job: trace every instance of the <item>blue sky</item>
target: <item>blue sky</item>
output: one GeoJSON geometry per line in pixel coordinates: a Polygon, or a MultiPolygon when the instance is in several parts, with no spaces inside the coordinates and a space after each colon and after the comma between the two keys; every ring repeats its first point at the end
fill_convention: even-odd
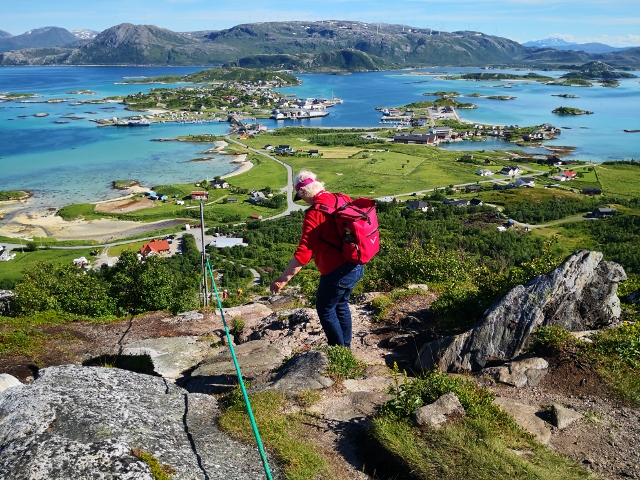
{"type": "Polygon", "coordinates": [[[120,23],[151,24],[176,31],[217,30],[244,23],[293,20],[351,20],[372,23],[395,23],[424,28],[440,29],[445,31],[474,30],[523,42],[550,37],[557,37],[580,43],[600,42],[615,46],[640,46],[640,15],[639,0],[377,0],[325,0],[321,1],[245,0],[238,2],[224,2],[204,0],[29,0],[20,2],[5,0],[0,17],[0,29],[16,35],[36,27],[55,26],[71,29],[87,28],[99,31],[120,23]]]}

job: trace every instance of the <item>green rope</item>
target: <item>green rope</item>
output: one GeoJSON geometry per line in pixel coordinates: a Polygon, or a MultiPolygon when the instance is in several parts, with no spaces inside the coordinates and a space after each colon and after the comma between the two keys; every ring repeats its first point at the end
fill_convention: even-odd
{"type": "Polygon", "coordinates": [[[214,278],[212,269],[208,258],[206,262],[206,267],[210,277],[213,289],[221,316],[227,340],[244,400],[253,431],[257,444],[267,480],[272,480],[272,476],[270,471],[266,454],[263,446],[255,419],[252,410],[249,399],[244,383],[234,349],[233,344],[225,318],[222,306],[214,278]]]}

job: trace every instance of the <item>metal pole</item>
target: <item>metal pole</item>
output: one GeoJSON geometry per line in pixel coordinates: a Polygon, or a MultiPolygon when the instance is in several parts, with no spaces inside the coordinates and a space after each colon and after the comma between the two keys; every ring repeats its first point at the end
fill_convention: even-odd
{"type": "Polygon", "coordinates": [[[208,296],[207,277],[207,273],[205,264],[206,260],[206,250],[204,228],[204,206],[202,202],[200,202],[200,224],[201,234],[202,248],[201,261],[203,278],[204,298],[204,306],[208,306],[208,296]]]}

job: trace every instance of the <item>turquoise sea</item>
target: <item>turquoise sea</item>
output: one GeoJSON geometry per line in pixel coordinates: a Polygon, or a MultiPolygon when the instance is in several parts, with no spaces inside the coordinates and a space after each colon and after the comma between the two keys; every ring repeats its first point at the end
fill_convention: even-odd
{"type": "MultiPolygon", "coordinates": [[[[111,189],[111,181],[118,179],[137,179],[145,186],[198,180],[228,173],[236,168],[228,157],[220,156],[209,162],[189,162],[207,149],[203,145],[171,142],[152,142],[151,139],[202,133],[223,134],[229,130],[226,123],[187,124],[157,124],[143,128],[99,128],[88,119],[132,115],[116,103],[69,105],[78,101],[148,90],[149,85],[120,85],[124,78],[188,73],[202,69],[196,67],[4,67],[0,71],[0,92],[37,94],[42,96],[32,100],[71,99],[61,103],[22,103],[18,101],[0,103],[0,190],[25,189],[33,191],[32,205],[47,207],[112,198],[121,194],[111,189]],[[67,94],[74,90],[91,90],[98,95],[67,94]],[[33,117],[37,113],[49,113],[46,118],[33,117]],[[68,115],[84,118],[80,119],[63,118],[68,115]]],[[[422,93],[440,90],[457,91],[464,95],[476,92],[486,95],[510,95],[518,98],[508,101],[474,98],[468,100],[480,106],[474,110],[458,110],[463,119],[485,123],[529,125],[550,123],[563,128],[561,136],[547,144],[576,146],[573,157],[585,160],[599,161],[640,158],[640,133],[625,133],[622,129],[640,129],[640,79],[625,79],[618,88],[592,87],[588,88],[548,86],[532,82],[474,82],[437,79],[431,73],[455,75],[479,69],[420,69],[421,75],[409,75],[408,71],[362,73],[349,75],[300,75],[304,84],[282,90],[300,97],[340,97],[345,103],[333,107],[327,117],[294,123],[300,125],[344,127],[348,126],[371,127],[379,125],[380,113],[374,110],[376,106],[395,106],[428,99],[422,93]],[[560,117],[550,111],[561,105],[595,111],[594,116],[560,117]],[[563,93],[579,95],[575,100],[551,96],[563,93]]],[[[501,149],[510,146],[498,140],[479,143],[461,143],[444,147],[460,149],[501,149]]],[[[271,129],[292,123],[269,121],[261,122],[271,129]]],[[[533,153],[546,153],[547,149],[529,149],[533,153]]],[[[540,72],[558,77],[562,72],[540,72]]]]}

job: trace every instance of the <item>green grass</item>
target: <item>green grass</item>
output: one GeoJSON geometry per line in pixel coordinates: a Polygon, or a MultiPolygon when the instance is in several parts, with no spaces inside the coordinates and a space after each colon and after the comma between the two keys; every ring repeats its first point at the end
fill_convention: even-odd
{"type": "Polygon", "coordinates": [[[610,164],[596,167],[597,175],[601,185],[604,194],[615,196],[636,197],[640,196],[640,168],[636,165],[610,164]]]}
{"type": "Polygon", "coordinates": [[[95,204],[89,203],[84,203],[80,204],[74,204],[62,207],[56,214],[67,221],[81,218],[87,220],[93,220],[108,217],[108,215],[95,212],[95,204]]]}
{"type": "Polygon", "coordinates": [[[140,242],[135,242],[122,245],[118,245],[109,247],[108,253],[110,257],[116,257],[121,255],[123,251],[130,251],[139,252],[143,245],[149,241],[138,241],[140,242]]]}
{"type": "Polygon", "coordinates": [[[502,479],[570,479],[591,478],[588,472],[535,442],[530,435],[523,432],[508,415],[493,404],[493,393],[478,387],[471,381],[441,373],[432,372],[427,375],[396,384],[395,397],[382,408],[381,412],[373,421],[371,432],[376,450],[376,457],[382,466],[387,458],[396,462],[391,469],[398,478],[439,478],[452,479],[467,478],[493,480],[502,479]],[[467,415],[457,420],[449,420],[441,429],[417,428],[407,418],[420,406],[431,403],[441,396],[450,392],[456,393],[467,415]],[[527,452],[517,456],[514,451],[527,452]]]}
{"type": "Polygon", "coordinates": [[[133,448],[132,451],[133,455],[140,459],[148,465],[155,480],[170,480],[175,477],[171,476],[177,471],[174,468],[167,464],[161,464],[158,459],[151,454],[138,448],[133,448]]]}
{"type": "Polygon", "coordinates": [[[244,173],[230,177],[226,180],[232,185],[250,190],[257,189],[261,189],[267,186],[271,187],[275,191],[286,186],[287,179],[287,175],[285,167],[272,160],[267,157],[261,155],[252,154],[248,158],[254,165],[250,170],[244,173]]]}
{"type": "Polygon", "coordinates": [[[19,190],[5,191],[1,191],[0,189],[0,201],[8,201],[10,200],[19,199],[27,195],[27,192],[19,190]]]}
{"type": "MultiPolygon", "coordinates": [[[[301,439],[303,427],[299,417],[295,415],[285,415],[283,411],[286,404],[286,399],[282,393],[274,391],[267,391],[251,395],[251,401],[252,407],[262,440],[266,448],[274,454],[283,470],[284,478],[291,480],[305,480],[315,478],[333,478],[328,471],[328,461],[319,453],[317,448],[301,439]]],[[[219,420],[219,424],[224,430],[245,441],[253,441],[252,430],[239,389],[226,399],[227,407],[219,420]]]]}
{"type": "Polygon", "coordinates": [[[62,250],[64,249],[39,249],[32,252],[25,251],[24,253],[15,250],[12,252],[17,254],[13,260],[6,262],[2,262],[0,270],[0,281],[11,282],[16,282],[22,280],[22,271],[27,268],[35,264],[44,262],[63,263],[70,263],[76,258],[83,256],[90,260],[94,257],[89,256],[92,249],[62,250]]]}
{"type": "Polygon", "coordinates": [[[327,375],[335,381],[340,381],[346,379],[353,379],[363,377],[367,366],[365,363],[356,359],[350,349],[342,346],[331,346],[326,349],[326,353],[329,363],[327,370],[327,375]]]}

